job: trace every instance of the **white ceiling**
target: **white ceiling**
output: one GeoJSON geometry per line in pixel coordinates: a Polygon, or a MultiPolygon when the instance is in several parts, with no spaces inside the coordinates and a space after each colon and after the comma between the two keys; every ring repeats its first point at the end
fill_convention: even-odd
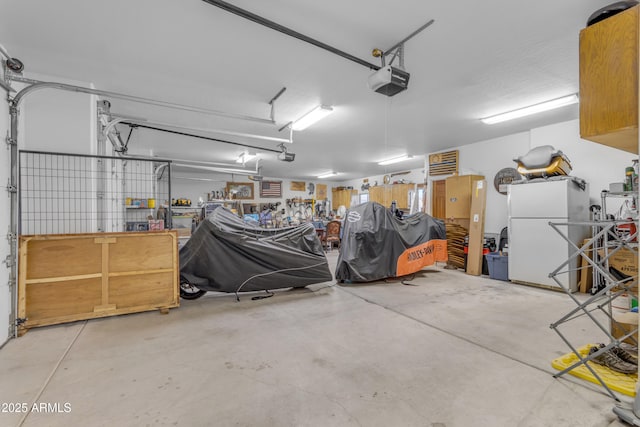
{"type": "MultiPolygon", "coordinates": [[[[611,1],[585,0],[541,0],[537,1],[489,0],[481,1],[363,0],[273,0],[269,1],[229,0],[233,4],[372,63],[380,64],[370,53],[373,48],[387,49],[433,18],[435,23],[405,44],[405,67],[411,76],[408,90],[390,98],[373,92],[366,85],[372,70],[319,48],[237,16],[199,0],[112,0],[108,2],[92,0],[0,0],[0,44],[26,64],[26,71],[90,82],[101,89],[232,113],[269,118],[269,100],[284,86],[288,90],[276,101],[275,126],[112,100],[112,111],[195,128],[218,129],[285,138],[288,132],[277,130],[319,103],[335,106],[335,113],[304,131],[294,133],[294,143],[287,148],[297,156],[293,163],[277,161],[274,153],[261,153],[264,176],[307,179],[330,170],[338,172],[337,181],[423,166],[423,158],[384,167],[375,163],[382,159],[407,153],[415,156],[577,118],[578,106],[566,107],[531,118],[488,126],[477,119],[578,91],[578,34],[591,13],[611,1]]],[[[167,157],[230,162],[242,151],[241,147],[137,129],[129,143],[133,151],[151,147],[156,155],[167,157]]],[[[262,147],[276,148],[276,142],[211,135],[262,147]]]]}

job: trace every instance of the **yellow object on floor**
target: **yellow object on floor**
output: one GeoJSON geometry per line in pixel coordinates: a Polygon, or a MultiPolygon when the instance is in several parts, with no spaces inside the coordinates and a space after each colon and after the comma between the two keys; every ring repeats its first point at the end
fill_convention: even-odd
{"type": "MultiPolygon", "coordinates": [[[[619,392],[626,395],[634,397],[636,393],[635,388],[638,378],[638,374],[625,374],[617,372],[606,367],[590,361],[589,364],[602,380],[611,390],[619,392]]],[[[579,361],[578,357],[572,352],[553,360],[550,364],[556,369],[561,371],[579,361]]],[[[600,385],[600,381],[591,373],[587,367],[582,364],[567,372],[570,374],[593,383],[600,385]]],[[[577,349],[583,358],[587,356],[591,347],[596,344],[588,344],[577,349]]]]}

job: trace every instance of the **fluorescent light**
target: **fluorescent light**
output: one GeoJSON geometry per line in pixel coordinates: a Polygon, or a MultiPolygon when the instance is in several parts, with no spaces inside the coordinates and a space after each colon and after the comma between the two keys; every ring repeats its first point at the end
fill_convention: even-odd
{"type": "Polygon", "coordinates": [[[330,172],[317,176],[317,178],[321,179],[330,177],[338,175],[338,173],[334,172],[330,172]]]}
{"type": "Polygon", "coordinates": [[[544,102],[508,112],[480,119],[484,124],[493,124],[502,122],[554,109],[573,104],[578,103],[579,99],[577,94],[573,94],[568,96],[563,97],[544,102]]]}
{"type": "Polygon", "coordinates": [[[241,153],[236,161],[236,163],[241,163],[243,164],[257,157],[258,156],[254,153],[244,152],[245,153],[241,153]]]}
{"type": "Polygon", "coordinates": [[[292,123],[292,129],[296,131],[300,131],[305,129],[328,115],[333,112],[333,108],[329,106],[319,105],[309,112],[297,120],[292,123]]]}
{"type": "Polygon", "coordinates": [[[385,160],[378,162],[378,165],[387,165],[396,163],[411,159],[414,157],[411,155],[404,155],[402,156],[385,160]]]}

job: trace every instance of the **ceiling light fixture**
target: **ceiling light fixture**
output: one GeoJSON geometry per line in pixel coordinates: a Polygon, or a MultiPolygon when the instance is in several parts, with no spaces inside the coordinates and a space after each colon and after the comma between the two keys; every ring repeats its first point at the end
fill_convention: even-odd
{"type": "Polygon", "coordinates": [[[244,152],[242,153],[241,153],[236,161],[236,163],[240,163],[244,164],[249,161],[257,157],[256,153],[244,152]]]}
{"type": "Polygon", "coordinates": [[[402,156],[385,160],[378,162],[378,165],[388,165],[408,160],[412,159],[414,157],[411,155],[404,155],[402,156]]]}
{"type": "Polygon", "coordinates": [[[519,109],[480,119],[484,124],[494,124],[534,114],[574,104],[579,102],[578,94],[573,94],[529,106],[519,109]]]}
{"type": "Polygon", "coordinates": [[[292,129],[296,131],[300,131],[305,129],[328,115],[333,112],[333,108],[330,106],[323,105],[319,105],[313,109],[297,120],[292,123],[292,129]]]}
{"type": "Polygon", "coordinates": [[[320,175],[317,176],[318,179],[322,179],[338,175],[338,173],[331,171],[333,172],[330,172],[320,175]]]}

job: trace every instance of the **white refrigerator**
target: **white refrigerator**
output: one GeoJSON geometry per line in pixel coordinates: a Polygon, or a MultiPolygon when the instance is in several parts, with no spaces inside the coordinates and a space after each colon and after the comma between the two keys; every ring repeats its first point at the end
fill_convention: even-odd
{"type": "MultiPolygon", "coordinates": [[[[510,184],[508,191],[508,216],[509,250],[508,265],[509,279],[514,282],[558,288],[558,284],[548,276],[571,256],[575,251],[565,239],[549,225],[549,222],[563,223],[589,220],[589,196],[588,185],[581,180],[576,180],[569,177],[564,179],[536,180],[520,184],[510,184]],[[581,187],[578,182],[585,183],[581,187]]],[[[567,272],[555,276],[566,289],[577,291],[579,275],[576,270],[580,261],[579,256],[569,267],[562,270],[567,272]]],[[[587,226],[574,226],[560,226],[561,231],[579,247],[584,239],[590,236],[591,228],[587,226]]]]}

